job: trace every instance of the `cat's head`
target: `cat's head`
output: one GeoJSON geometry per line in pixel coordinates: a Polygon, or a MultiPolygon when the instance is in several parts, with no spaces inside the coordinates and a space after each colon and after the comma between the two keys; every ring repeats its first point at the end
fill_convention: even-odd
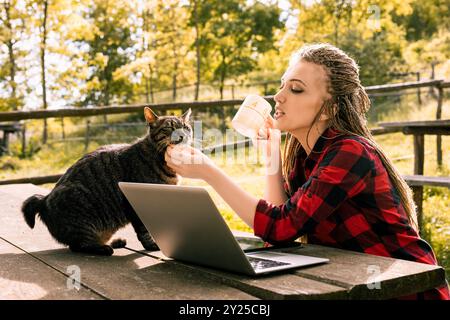
{"type": "Polygon", "coordinates": [[[189,108],[182,116],[157,116],[150,108],[146,107],[144,109],[144,115],[149,128],[149,135],[150,139],[155,145],[158,152],[163,152],[170,144],[190,144],[192,141],[192,129],[190,122],[191,109],[189,108]]]}

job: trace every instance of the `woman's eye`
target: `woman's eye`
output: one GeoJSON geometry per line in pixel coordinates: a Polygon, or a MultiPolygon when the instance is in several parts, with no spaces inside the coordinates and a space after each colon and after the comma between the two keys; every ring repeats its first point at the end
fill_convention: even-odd
{"type": "Polygon", "coordinates": [[[291,88],[291,91],[294,93],[300,93],[304,91],[301,89],[297,89],[291,88]]]}

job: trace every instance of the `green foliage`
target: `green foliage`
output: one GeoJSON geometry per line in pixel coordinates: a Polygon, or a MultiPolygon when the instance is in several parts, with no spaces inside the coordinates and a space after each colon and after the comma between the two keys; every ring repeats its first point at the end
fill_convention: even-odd
{"type": "Polygon", "coordinates": [[[127,102],[132,95],[131,88],[123,79],[115,80],[113,76],[114,71],[129,62],[132,51],[133,43],[131,36],[131,30],[127,20],[130,10],[130,6],[127,1],[118,0],[114,1],[95,1],[93,6],[89,7],[85,19],[89,21],[96,21],[92,29],[92,34],[85,34],[83,38],[75,39],[79,46],[88,45],[88,49],[85,55],[85,59],[91,70],[87,80],[87,84],[86,95],[82,102],[82,105],[108,105],[113,102],[127,102]]]}
{"type": "Polygon", "coordinates": [[[414,1],[412,4],[412,12],[410,15],[402,16],[393,15],[393,20],[398,24],[403,26],[406,31],[406,39],[409,41],[416,41],[422,39],[430,39],[440,28],[450,30],[450,0],[429,0],[427,1],[414,1]]]}
{"type": "Polygon", "coordinates": [[[424,231],[423,238],[432,245],[434,251],[439,262],[446,270],[447,279],[450,279],[450,217],[449,213],[450,205],[450,191],[448,188],[430,187],[424,187],[424,203],[423,205],[425,214],[424,219],[424,231]]]}
{"type": "Polygon", "coordinates": [[[0,11],[0,111],[11,111],[20,109],[24,102],[24,97],[27,85],[26,81],[20,79],[21,75],[23,77],[25,71],[23,58],[30,52],[21,46],[26,29],[25,21],[27,14],[26,9],[22,6],[18,6],[18,0],[5,0],[1,2],[0,11]],[[6,58],[1,59],[2,55],[6,58]]]}
{"type": "MultiPolygon", "coordinates": [[[[265,5],[259,2],[246,6],[245,1],[239,0],[226,1],[212,0],[199,3],[198,14],[195,19],[204,27],[199,39],[203,56],[208,57],[207,66],[212,69],[212,80],[219,82],[221,95],[226,79],[240,76],[249,72],[256,67],[258,58],[265,52],[274,48],[273,40],[275,30],[284,28],[280,16],[280,9],[273,5],[265,5]]],[[[191,23],[194,18],[191,17],[191,23]]]]}

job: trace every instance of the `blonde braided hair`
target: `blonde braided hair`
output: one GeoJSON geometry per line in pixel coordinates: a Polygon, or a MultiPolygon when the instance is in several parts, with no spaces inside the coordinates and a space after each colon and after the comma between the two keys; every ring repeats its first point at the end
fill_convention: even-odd
{"type": "MultiPolygon", "coordinates": [[[[307,44],[294,53],[290,61],[290,65],[297,63],[301,60],[318,65],[323,67],[327,75],[327,91],[332,97],[324,103],[314,119],[308,132],[308,137],[312,127],[324,111],[329,117],[329,127],[346,135],[355,135],[364,137],[376,151],[387,171],[393,185],[400,197],[400,202],[404,208],[411,226],[417,230],[417,222],[416,209],[411,190],[391,161],[386,155],[382,149],[375,141],[367,125],[366,114],[372,104],[359,79],[359,68],[355,61],[340,49],[328,44],[307,44]]],[[[294,166],[297,155],[301,147],[300,142],[288,132],[283,153],[283,162],[282,171],[290,192],[293,193],[288,177],[294,166]]]]}

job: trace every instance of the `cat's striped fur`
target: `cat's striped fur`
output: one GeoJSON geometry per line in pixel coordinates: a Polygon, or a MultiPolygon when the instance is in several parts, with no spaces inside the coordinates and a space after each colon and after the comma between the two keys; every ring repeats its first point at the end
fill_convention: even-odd
{"type": "Polygon", "coordinates": [[[148,125],[148,134],[132,144],[112,145],[105,146],[85,155],[67,170],[65,174],[61,177],[52,191],[47,196],[35,195],[29,198],[23,203],[22,210],[27,224],[33,229],[35,222],[35,214],[39,215],[53,237],[59,242],[69,246],[72,251],[109,255],[113,254],[113,248],[124,247],[127,242],[122,239],[118,239],[106,244],[116,231],[131,222],[138,238],[146,250],[158,250],[157,246],[140,220],[118,187],[118,181],[169,184],[177,184],[177,175],[165,164],[164,155],[168,144],[185,143],[190,143],[192,136],[192,129],[189,123],[190,109],[181,117],[171,116],[158,117],[149,108],[145,108],[145,115],[148,125]]]}

